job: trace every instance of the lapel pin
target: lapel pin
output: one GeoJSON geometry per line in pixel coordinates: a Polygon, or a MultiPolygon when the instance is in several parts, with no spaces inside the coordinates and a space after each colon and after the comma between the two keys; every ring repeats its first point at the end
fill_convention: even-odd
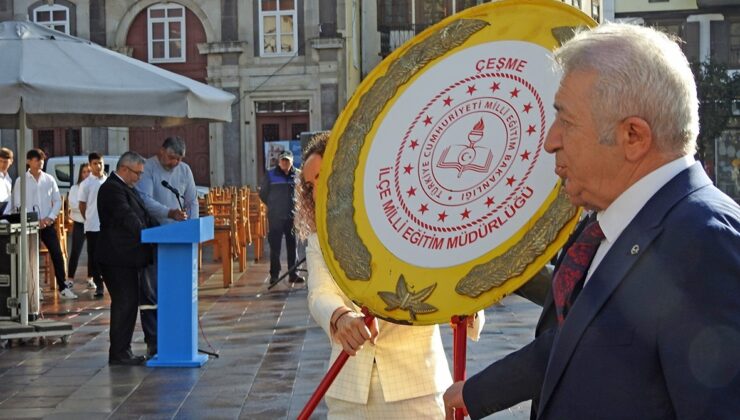
{"type": "Polygon", "coordinates": [[[639,250],[640,250],[639,245],[635,244],[631,249],[631,255],[635,255],[638,254],[639,250]]]}

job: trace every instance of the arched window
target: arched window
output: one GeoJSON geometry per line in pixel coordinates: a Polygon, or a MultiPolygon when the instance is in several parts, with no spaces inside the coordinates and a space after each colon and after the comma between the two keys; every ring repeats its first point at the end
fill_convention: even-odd
{"type": "Polygon", "coordinates": [[[181,63],[186,61],[186,47],[185,10],[183,6],[171,3],[166,4],[158,4],[149,7],[147,17],[148,61],[151,63],[181,63]]]}
{"type": "Polygon", "coordinates": [[[70,34],[70,11],[68,7],[58,4],[44,4],[33,9],[33,21],[37,23],[67,34],[70,34]]]}

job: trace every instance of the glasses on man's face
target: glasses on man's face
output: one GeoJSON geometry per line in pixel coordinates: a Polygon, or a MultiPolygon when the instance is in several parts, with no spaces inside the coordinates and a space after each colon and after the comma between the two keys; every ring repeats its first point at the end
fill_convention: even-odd
{"type": "Polygon", "coordinates": [[[137,175],[137,177],[140,177],[144,171],[142,170],[140,171],[136,170],[129,166],[125,166],[127,169],[137,175]]]}

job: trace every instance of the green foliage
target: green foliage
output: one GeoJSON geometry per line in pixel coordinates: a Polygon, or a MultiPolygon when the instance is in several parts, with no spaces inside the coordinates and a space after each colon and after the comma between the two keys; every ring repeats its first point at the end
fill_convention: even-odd
{"type": "Polygon", "coordinates": [[[740,98],[740,73],[728,74],[727,65],[709,61],[701,63],[692,63],[692,68],[697,86],[699,105],[700,131],[698,142],[698,157],[704,161],[705,153],[712,157],[714,141],[727,127],[732,116],[732,102],[740,98]]]}

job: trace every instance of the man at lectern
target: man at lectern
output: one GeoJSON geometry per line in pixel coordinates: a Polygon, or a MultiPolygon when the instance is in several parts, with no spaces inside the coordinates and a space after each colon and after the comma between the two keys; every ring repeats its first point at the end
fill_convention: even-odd
{"type": "MultiPolygon", "coordinates": [[[[199,209],[194,179],[190,166],[182,161],[186,153],[186,142],[179,136],[167,137],[156,155],[146,159],[143,173],[135,187],[150,215],[160,224],[166,224],[199,217],[199,209]]],[[[157,266],[155,253],[154,263],[148,266],[141,287],[142,295],[140,305],[141,322],[148,348],[147,352],[150,357],[157,353],[157,266]]]]}
{"type": "Polygon", "coordinates": [[[119,160],[116,169],[99,189],[97,203],[100,221],[100,238],[97,252],[105,283],[111,296],[111,309],[109,365],[140,365],[147,359],[143,356],[135,356],[131,350],[131,341],[135,325],[140,295],[139,285],[146,266],[153,262],[153,246],[141,242],[141,231],[146,228],[156,226],[157,222],[147,212],[143,202],[133,187],[140,178],[144,170],[144,158],[134,152],[125,152],[119,160]]]}

